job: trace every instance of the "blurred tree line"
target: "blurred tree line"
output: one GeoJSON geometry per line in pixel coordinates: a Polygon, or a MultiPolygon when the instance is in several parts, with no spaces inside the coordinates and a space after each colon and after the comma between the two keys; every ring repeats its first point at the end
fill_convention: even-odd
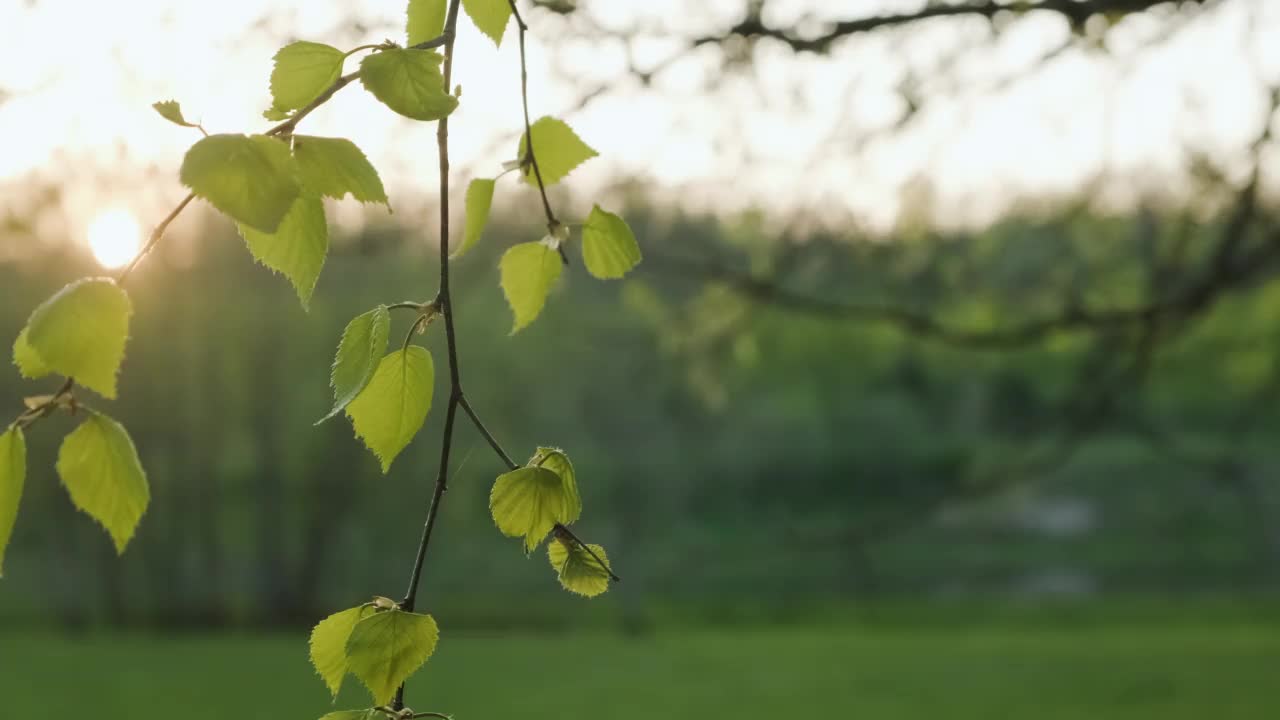
{"type": "MultiPolygon", "coordinates": [[[[498,470],[476,434],[464,433],[441,531],[453,539],[431,567],[426,603],[455,624],[554,623],[581,612],[640,623],[670,612],[777,611],[889,595],[1261,590],[1273,586],[1280,571],[1280,489],[1275,482],[1280,286],[1252,283],[1166,325],[1156,345],[1145,326],[1067,328],[1015,344],[986,346],[901,321],[915,313],[978,335],[1071,307],[1138,304],[1163,277],[1156,258],[1212,256],[1233,216],[1162,209],[1112,217],[1084,205],[1016,214],[981,233],[938,233],[904,224],[894,242],[804,230],[776,234],[761,214],[720,219],[649,209],[628,211],[649,262],[620,289],[591,283],[573,266],[536,327],[509,338],[495,264],[518,225],[498,226],[458,268],[457,302],[472,396],[509,449],[564,446],[574,458],[592,527],[627,572],[615,600],[565,607],[539,556],[513,564],[487,514],[488,489],[498,470]]],[[[379,225],[339,241],[308,316],[284,282],[252,263],[221,223],[202,226],[196,242],[165,245],[132,289],[136,311],[120,401],[110,410],[132,428],[153,486],[153,504],[129,553],[117,560],[99,529],[65,502],[50,463],[35,462],[7,563],[0,619],[191,624],[311,622],[323,608],[356,601],[351,588],[396,590],[421,514],[404,510],[427,503],[435,460],[430,442],[407,449],[403,472],[384,478],[341,418],[312,427],[328,408],[327,366],[345,321],[377,303],[427,295],[431,261],[418,233],[379,225]]],[[[0,265],[0,336],[14,338],[33,302],[90,268],[82,253],[65,248],[0,265]]],[[[0,374],[0,395],[13,399],[31,392],[13,370],[0,374]]],[[[58,432],[32,434],[32,457],[53,458],[58,432]]]]}

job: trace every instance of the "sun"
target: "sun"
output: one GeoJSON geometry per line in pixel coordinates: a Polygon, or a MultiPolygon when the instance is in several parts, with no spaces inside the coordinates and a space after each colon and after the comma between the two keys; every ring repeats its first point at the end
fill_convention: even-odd
{"type": "Polygon", "coordinates": [[[107,268],[116,268],[124,266],[131,261],[140,249],[142,239],[139,223],[132,213],[127,210],[117,208],[103,211],[94,217],[87,229],[88,244],[97,262],[107,268]]]}

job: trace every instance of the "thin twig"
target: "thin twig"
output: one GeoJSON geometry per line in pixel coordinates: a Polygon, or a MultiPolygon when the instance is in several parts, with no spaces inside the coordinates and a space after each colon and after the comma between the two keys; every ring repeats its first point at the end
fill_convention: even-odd
{"type": "MultiPolygon", "coordinates": [[[[551,207],[535,150],[531,127],[528,98],[528,82],[526,40],[528,26],[520,13],[515,0],[507,0],[517,25],[521,73],[521,89],[523,116],[525,128],[525,152],[534,174],[547,222],[548,233],[554,237],[560,225],[551,207]]],[[[557,244],[557,250],[564,264],[568,265],[568,259],[563,247],[557,244]]],[[[525,158],[520,158],[522,166],[525,158]]]]}
{"type": "Polygon", "coordinates": [[[143,259],[157,246],[170,225],[195,198],[195,193],[188,193],[178,204],[153,230],[144,246],[134,257],[131,261],[118,275],[116,279],[117,284],[123,284],[133,272],[143,259]]]}
{"type": "Polygon", "coordinates": [[[477,429],[495,452],[506,465],[509,470],[514,470],[520,467],[505,451],[500,444],[483,423],[469,403],[465,396],[461,396],[459,401],[463,409],[471,419],[477,429]]]}

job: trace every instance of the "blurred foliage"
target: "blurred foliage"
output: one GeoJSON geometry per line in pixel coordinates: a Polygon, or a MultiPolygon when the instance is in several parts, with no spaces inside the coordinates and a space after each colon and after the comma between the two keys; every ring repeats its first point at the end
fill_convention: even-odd
{"type": "MultiPolygon", "coordinates": [[[[1226,300],[1162,344],[1147,378],[1130,386],[1067,462],[984,478],[1055,437],[1093,359],[1125,344],[1111,333],[1060,335],[1018,351],[974,352],[906,335],[888,326],[827,319],[751,301],[718,281],[670,270],[693,263],[770,276],[814,298],[906,306],[976,329],[1052,314],[1070,303],[1120,305],[1138,302],[1154,281],[1151,257],[1194,259],[1209,246],[1216,226],[1179,217],[1103,217],[1082,209],[1011,219],[974,236],[913,234],[893,243],[815,233],[779,244],[758,215],[727,221],[632,209],[627,214],[649,261],[622,287],[593,283],[579,262],[567,268],[539,323],[511,338],[496,266],[503,249],[523,239],[500,220],[455,270],[464,386],[498,438],[519,457],[551,444],[573,455],[591,536],[601,540],[624,579],[614,600],[564,604],[541,556],[513,561],[488,515],[488,488],[502,469],[470,426],[464,426],[440,533],[450,541],[429,562],[425,607],[448,622],[475,625],[554,624],[576,614],[646,623],[663,605],[801,607],[882,594],[1091,593],[1100,590],[1228,590],[1269,587],[1280,569],[1280,518],[1271,442],[1280,417],[1266,401],[1276,386],[1280,288],[1265,285],[1226,300]]],[[[345,323],[379,303],[428,298],[434,291],[434,261],[416,233],[378,227],[336,242],[308,315],[299,309],[287,283],[251,263],[229,227],[208,225],[194,251],[176,242],[148,261],[130,289],[136,311],[119,402],[91,401],[130,426],[153,486],[152,508],[122,560],[87,518],[75,514],[49,468],[66,417],[30,433],[31,475],[0,591],[0,620],[41,618],[77,624],[102,621],[162,623],[311,622],[330,608],[358,604],[368,589],[396,597],[430,495],[440,417],[434,417],[386,478],[343,422],[311,424],[329,410],[328,366],[345,323]]],[[[0,336],[14,338],[32,308],[68,280],[95,270],[67,249],[0,265],[0,336]]],[[[48,390],[0,373],[0,394],[16,409],[22,396],[48,390]]],[[[441,337],[433,328],[422,340],[439,356],[441,337]]]]}

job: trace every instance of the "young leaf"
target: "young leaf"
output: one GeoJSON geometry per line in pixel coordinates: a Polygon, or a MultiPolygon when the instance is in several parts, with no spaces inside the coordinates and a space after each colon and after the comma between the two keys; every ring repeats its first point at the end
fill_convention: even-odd
{"type": "MultiPolygon", "coordinates": [[[[583,162],[598,155],[596,151],[582,141],[574,131],[565,123],[552,117],[543,117],[534,123],[531,127],[535,155],[543,182],[547,187],[557,183],[583,162]]],[[[522,134],[517,156],[522,159],[526,157],[528,137],[522,134]]],[[[526,182],[536,185],[537,179],[531,167],[527,167],[524,172],[526,182]]]]}
{"type": "Polygon", "coordinates": [[[274,107],[271,107],[263,112],[262,115],[266,120],[274,122],[282,121],[289,118],[293,112],[274,107]]]}
{"type": "Polygon", "coordinates": [[[387,610],[366,618],[357,623],[346,644],[346,652],[350,671],[365,684],[372,694],[376,705],[389,703],[399,685],[421,667],[434,651],[438,641],[438,628],[432,616],[396,610],[387,610]]]}
{"type": "Polygon", "coordinates": [[[603,210],[596,204],[584,224],[582,244],[584,263],[591,274],[600,279],[614,279],[622,277],[640,262],[641,254],[633,232],[621,217],[603,210]]]}
{"type": "Polygon", "coordinates": [[[550,289],[559,277],[562,269],[561,261],[556,251],[540,241],[515,245],[506,251],[500,261],[501,285],[514,315],[512,334],[527,326],[540,314],[550,289]]]}
{"type": "Polygon", "coordinates": [[[406,447],[423,424],[431,405],[434,380],[434,369],[431,355],[423,348],[416,345],[391,353],[382,358],[367,386],[345,407],[356,433],[379,459],[385,475],[398,454],[406,447]]]}
{"type": "Polygon", "coordinates": [[[580,514],[580,503],[576,502],[576,492],[571,494],[561,476],[545,467],[530,466],[517,469],[499,476],[491,490],[490,501],[491,514],[499,530],[508,537],[524,537],[525,552],[532,552],[557,523],[569,522],[580,514]]]}
{"type": "Polygon", "coordinates": [[[432,40],[442,35],[446,18],[447,0],[409,0],[407,11],[407,41],[410,46],[432,40]]]}
{"type": "Polygon", "coordinates": [[[146,477],[132,441],[124,427],[109,417],[91,411],[86,420],[65,438],[60,448],[56,469],[76,506],[99,522],[111,535],[118,553],[123,553],[149,503],[149,490],[146,477]]]}
{"type": "Polygon", "coordinates": [[[331,371],[331,384],[334,390],[335,402],[331,412],[319,422],[327,420],[345,409],[368,385],[386,349],[390,325],[390,313],[386,307],[381,305],[354,318],[344,330],[331,371]]]}
{"type": "Polygon", "coordinates": [[[28,338],[28,331],[25,327],[19,334],[15,342],[13,350],[13,361],[22,376],[28,379],[36,379],[49,375],[52,371],[30,345],[28,338]]]}
{"type": "Polygon", "coordinates": [[[574,522],[578,519],[581,513],[581,501],[574,469],[568,457],[563,451],[556,448],[538,447],[536,452],[526,465],[542,467],[559,475],[563,483],[566,500],[565,509],[565,516],[558,521],[567,524],[574,522]]]}
{"type": "Polygon", "coordinates": [[[181,182],[220,211],[241,223],[265,233],[275,232],[291,208],[300,191],[297,166],[286,144],[274,138],[262,135],[217,134],[202,139],[190,148],[184,158],[180,173],[181,182]]]}
{"type": "Polygon", "coordinates": [[[284,275],[294,287],[303,307],[307,308],[327,255],[329,240],[323,202],[318,196],[307,193],[299,196],[274,233],[266,233],[244,224],[237,226],[253,257],[267,267],[284,275]]]}
{"type": "Polygon", "coordinates": [[[475,245],[486,227],[492,203],[496,181],[492,179],[476,179],[469,184],[465,199],[466,220],[463,244],[453,254],[454,259],[460,257],[475,245]]]}
{"type": "Polygon", "coordinates": [[[433,51],[394,48],[373,53],[365,57],[361,64],[360,79],[364,87],[391,110],[410,118],[423,121],[437,120],[451,114],[458,104],[458,100],[446,90],[441,69],[442,56],[433,51]]]}
{"type": "Polygon", "coordinates": [[[341,199],[348,193],[358,201],[388,204],[386,193],[377,171],[358,147],[348,139],[295,135],[293,143],[294,156],[298,164],[302,184],[312,191],[326,197],[341,199]]]}
{"type": "Polygon", "coordinates": [[[298,109],[307,105],[332,85],[341,75],[345,55],[341,50],[325,44],[303,41],[298,41],[285,46],[274,57],[274,65],[270,79],[270,88],[273,100],[273,109],[284,111],[298,109]]]}
{"type": "Polygon", "coordinates": [[[511,16],[511,8],[508,0],[462,0],[462,5],[466,12],[478,29],[493,40],[496,45],[500,46],[502,38],[511,16]]]}
{"type": "Polygon", "coordinates": [[[0,577],[3,577],[3,567],[5,551],[13,530],[24,485],[26,469],[26,446],[23,431],[16,426],[0,435],[0,577]]]}
{"type": "Polygon", "coordinates": [[[199,125],[187,121],[183,115],[179,103],[173,100],[153,103],[152,107],[164,118],[177,125],[185,127],[195,128],[199,125]]]}
{"type": "Polygon", "coordinates": [[[116,375],[123,359],[132,308],[127,294],[110,278],[85,278],[69,284],[34,310],[14,347],[15,360],[25,376],[50,370],[75,379],[82,385],[108,398],[116,397],[116,375]]]}
{"type": "Polygon", "coordinates": [[[336,700],[348,668],[346,644],[356,624],[367,615],[375,611],[370,607],[362,606],[348,609],[334,614],[322,620],[313,628],[309,641],[310,657],[312,663],[336,700]]]}
{"type": "Polygon", "coordinates": [[[569,591],[588,597],[594,597],[608,590],[610,578],[607,555],[601,546],[592,544],[587,546],[603,561],[604,565],[584,549],[570,540],[558,540],[548,544],[548,554],[551,565],[557,571],[561,585],[569,591]]]}

